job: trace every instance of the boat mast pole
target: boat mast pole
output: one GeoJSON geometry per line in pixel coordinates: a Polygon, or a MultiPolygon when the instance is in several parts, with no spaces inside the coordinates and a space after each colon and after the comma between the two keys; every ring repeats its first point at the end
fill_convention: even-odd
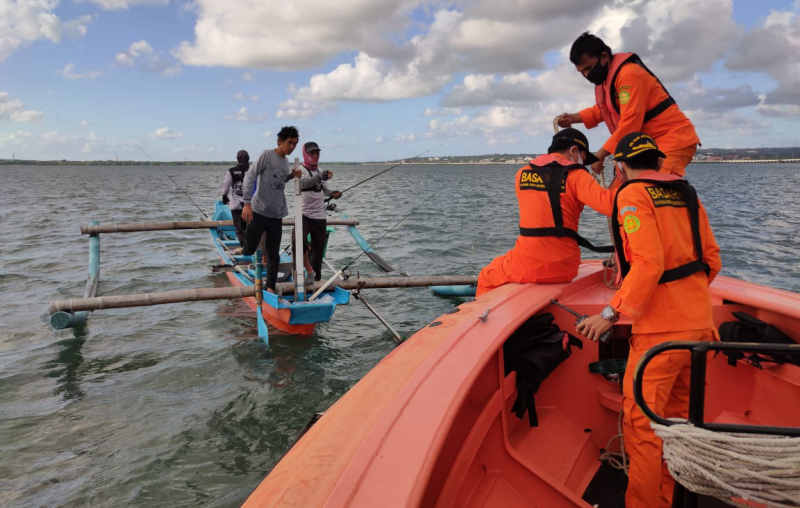
{"type": "MultiPolygon", "coordinates": [[[[302,192],[300,178],[295,178],[296,183],[295,218],[294,224],[295,258],[295,301],[305,301],[304,258],[303,227],[302,202],[302,192]]],[[[293,170],[299,169],[299,158],[295,157],[294,161],[293,170]]]]}

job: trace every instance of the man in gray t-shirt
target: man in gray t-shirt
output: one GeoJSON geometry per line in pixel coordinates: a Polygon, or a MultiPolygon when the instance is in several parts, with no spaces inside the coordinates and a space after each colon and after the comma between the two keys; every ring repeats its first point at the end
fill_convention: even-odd
{"type": "Polygon", "coordinates": [[[288,213],[284,191],[286,182],[301,175],[300,170],[290,171],[287,156],[293,152],[299,140],[299,134],[295,126],[281,128],[277,138],[277,148],[263,151],[255,166],[246,173],[243,184],[244,205],[241,216],[248,224],[246,231],[246,243],[243,253],[248,256],[254,253],[263,235],[266,234],[265,253],[267,268],[266,290],[274,292],[277,279],[280,244],[282,232],[282,220],[288,213]]]}

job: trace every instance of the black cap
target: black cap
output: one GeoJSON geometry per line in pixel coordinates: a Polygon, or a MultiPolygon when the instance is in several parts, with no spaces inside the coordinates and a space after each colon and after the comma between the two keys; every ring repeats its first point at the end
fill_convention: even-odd
{"type": "Polygon", "coordinates": [[[239,150],[237,153],[237,161],[240,163],[245,163],[249,162],[249,155],[247,151],[245,150],[239,150]]]}
{"type": "Polygon", "coordinates": [[[310,153],[314,151],[318,151],[317,152],[321,151],[317,143],[312,141],[311,141],[304,144],[304,148],[305,152],[310,153]]]}
{"type": "Polygon", "coordinates": [[[573,128],[565,128],[554,135],[550,146],[548,149],[548,153],[564,150],[574,145],[586,151],[587,155],[584,161],[585,165],[591,164],[599,160],[589,149],[588,138],[580,131],[573,128]]]}
{"type": "Polygon", "coordinates": [[[655,140],[650,136],[642,132],[633,132],[623,137],[617,145],[613,158],[615,160],[628,160],[642,153],[650,151],[655,151],[661,157],[665,158],[666,156],[663,152],[659,150],[655,140]]]}

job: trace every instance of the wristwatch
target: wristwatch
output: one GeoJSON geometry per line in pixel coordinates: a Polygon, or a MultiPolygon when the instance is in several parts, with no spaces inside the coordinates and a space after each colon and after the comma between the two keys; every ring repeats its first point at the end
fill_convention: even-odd
{"type": "Polygon", "coordinates": [[[614,324],[619,319],[619,315],[609,304],[602,309],[600,316],[604,319],[614,324]]]}

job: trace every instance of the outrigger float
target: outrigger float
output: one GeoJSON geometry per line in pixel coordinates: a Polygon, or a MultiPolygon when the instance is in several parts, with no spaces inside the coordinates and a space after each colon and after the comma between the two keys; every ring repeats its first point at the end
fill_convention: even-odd
{"type": "MultiPolygon", "coordinates": [[[[221,202],[216,202],[212,220],[153,223],[131,223],[100,225],[96,223],[81,227],[81,233],[89,236],[89,276],[83,297],[51,302],[49,307],[50,323],[54,329],[65,329],[85,325],[90,311],[112,308],[144,306],[193,301],[242,298],[257,314],[258,335],[268,344],[268,324],[285,333],[299,335],[313,334],[316,324],[331,320],[337,306],[349,303],[351,294],[362,302],[391,332],[395,340],[399,342],[403,339],[365,298],[359,291],[371,288],[391,288],[445,285],[475,285],[476,276],[425,276],[389,275],[380,277],[352,278],[343,270],[334,270],[334,275],[328,281],[305,284],[302,259],[295,259],[284,250],[281,254],[277,292],[271,293],[262,288],[262,279],[265,271],[261,261],[260,250],[251,256],[236,254],[239,243],[236,237],[229,208],[221,202]],[[100,273],[100,234],[179,230],[187,229],[207,230],[222,264],[211,267],[214,272],[224,272],[233,288],[203,288],[128,295],[97,296],[100,273]]],[[[375,252],[357,229],[358,221],[350,218],[328,218],[328,235],[335,231],[331,226],[345,226],[353,239],[365,254],[384,272],[396,272],[388,262],[375,252]]],[[[284,227],[290,227],[302,219],[302,212],[298,205],[294,218],[283,219],[284,227]]],[[[301,232],[295,227],[294,242],[302,241],[301,232]]]]}
{"type": "MultiPolygon", "coordinates": [[[[546,343],[532,341],[543,321],[556,326],[556,352],[562,353],[563,331],[577,337],[575,315],[597,314],[614,293],[604,282],[606,267],[598,260],[584,261],[576,278],[570,284],[507,284],[434,320],[390,353],[320,417],[293,446],[244,503],[246,507],[542,507],[622,508],[627,477],[624,473],[624,456],[620,455],[621,382],[632,324],[624,318],[615,324],[609,341],[598,343],[582,340],[582,345],[563,352],[560,364],[535,389],[535,404],[520,394],[520,373],[537,369],[523,366],[521,358],[536,359],[546,343]],[[539,419],[536,426],[513,411],[529,402],[539,419]],[[519,355],[521,343],[533,347],[526,358],[519,355]]],[[[685,349],[693,355],[689,421],[667,420],[645,408],[646,413],[661,426],[668,465],[678,481],[674,507],[724,506],[717,501],[697,495],[695,491],[745,506],[800,507],[800,309],[800,295],[718,275],[711,285],[714,323],[721,327],[722,343],[666,343],[650,350],[638,367],[635,379],[637,401],[646,408],[641,395],[641,378],[649,359],[669,349],[685,349]],[[671,434],[685,439],[683,456],[675,452],[671,434]]]]}

